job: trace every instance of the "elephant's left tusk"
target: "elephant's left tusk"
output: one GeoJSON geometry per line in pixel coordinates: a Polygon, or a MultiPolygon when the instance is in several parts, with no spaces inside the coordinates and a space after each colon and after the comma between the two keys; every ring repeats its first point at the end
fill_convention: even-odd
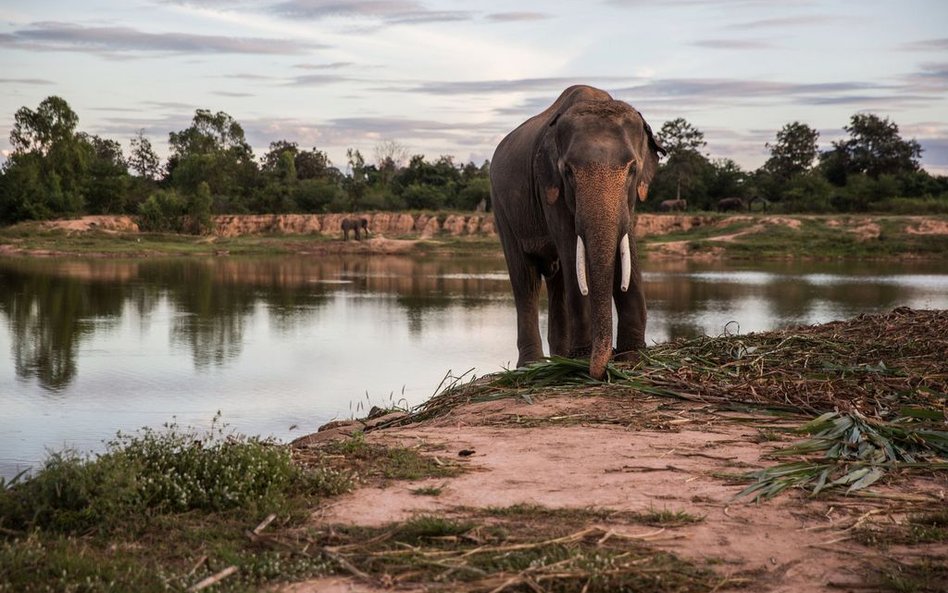
{"type": "Polygon", "coordinates": [[[577,235],[576,260],[576,271],[578,286],[581,294],[585,296],[588,295],[588,282],[586,270],[586,258],[585,247],[582,238],[577,235]]]}
{"type": "Polygon", "coordinates": [[[626,233],[620,243],[621,282],[620,287],[622,292],[626,292],[629,287],[631,279],[631,257],[629,237],[626,233]]]}

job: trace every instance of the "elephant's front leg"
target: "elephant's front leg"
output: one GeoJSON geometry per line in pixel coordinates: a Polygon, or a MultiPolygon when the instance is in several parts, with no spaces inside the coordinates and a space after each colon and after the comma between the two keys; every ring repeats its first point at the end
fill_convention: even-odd
{"type": "Polygon", "coordinates": [[[618,315],[616,354],[616,359],[629,361],[637,359],[638,351],[645,347],[645,331],[647,314],[644,290],[635,243],[633,239],[630,243],[631,253],[631,282],[626,292],[621,291],[621,269],[617,266],[614,282],[614,298],[618,315]]]}
{"type": "Polygon", "coordinates": [[[544,271],[544,278],[547,286],[548,302],[548,341],[551,355],[562,356],[566,357],[570,355],[571,346],[569,333],[570,329],[569,313],[566,298],[566,288],[564,282],[564,274],[557,259],[551,263],[548,269],[544,271]]]}

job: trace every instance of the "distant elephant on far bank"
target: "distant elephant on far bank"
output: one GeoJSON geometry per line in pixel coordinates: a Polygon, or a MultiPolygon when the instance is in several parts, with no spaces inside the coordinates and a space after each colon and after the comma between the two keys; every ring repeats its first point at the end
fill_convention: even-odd
{"type": "Polygon", "coordinates": [[[742,198],[736,197],[732,197],[728,198],[724,198],[718,201],[717,210],[720,212],[735,210],[747,210],[747,205],[742,198]]]}
{"type": "Polygon", "coordinates": [[[551,355],[589,357],[589,373],[597,379],[603,378],[613,351],[613,300],[618,312],[616,358],[631,360],[645,344],[646,304],[633,233],[635,202],[646,198],[649,185],[657,169],[660,154],[665,154],[642,115],[633,107],[596,88],[581,85],[567,88],[553,104],[509,133],[496,148],[490,169],[491,199],[496,228],[503,247],[517,311],[518,367],[543,358],[539,321],[539,292],[544,279],[548,295],[548,340],[551,355]]]}
{"type": "Polygon", "coordinates": [[[344,236],[344,240],[349,241],[349,232],[351,229],[354,233],[354,237],[357,241],[362,239],[362,233],[364,233],[367,237],[369,233],[368,222],[368,218],[353,219],[347,218],[342,221],[341,226],[344,236]]]}
{"type": "Polygon", "coordinates": [[[677,211],[685,211],[687,208],[687,200],[683,199],[677,199],[675,200],[665,200],[659,203],[659,207],[660,211],[666,212],[677,211]]]}

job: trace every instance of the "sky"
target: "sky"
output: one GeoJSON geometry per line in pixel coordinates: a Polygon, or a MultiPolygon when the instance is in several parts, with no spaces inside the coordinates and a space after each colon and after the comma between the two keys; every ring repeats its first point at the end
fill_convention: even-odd
{"type": "Polygon", "coordinates": [[[35,0],[31,2],[0,0],[0,154],[9,154],[9,133],[18,108],[34,108],[49,95],[63,96],[78,114],[80,130],[119,140],[127,150],[132,136],[141,128],[164,157],[169,132],[187,128],[196,108],[227,112],[241,124],[258,157],[272,141],[284,139],[327,152],[336,166],[345,167],[347,147],[359,149],[371,163],[381,142],[393,141],[430,160],[450,154],[458,161],[483,163],[506,133],[550,104],[565,87],[579,83],[595,85],[638,108],[654,129],[680,116],[704,132],[710,157],[735,159],[744,169],[757,169],[768,157],[767,145],[783,125],[798,120],[820,131],[820,149],[845,136],[843,128],[856,112],[872,112],[898,123],[903,138],[915,138],[923,146],[922,166],[934,174],[948,174],[948,2],[941,0],[547,0],[543,1],[375,0],[35,0]]]}

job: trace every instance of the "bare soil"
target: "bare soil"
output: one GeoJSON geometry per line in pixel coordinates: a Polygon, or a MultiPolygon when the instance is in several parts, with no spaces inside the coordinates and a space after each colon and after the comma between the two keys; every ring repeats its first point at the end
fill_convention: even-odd
{"type": "MultiPolygon", "coordinates": [[[[782,442],[761,437],[791,426],[770,416],[716,411],[706,405],[638,395],[575,396],[564,393],[535,398],[531,404],[519,398],[462,405],[448,415],[417,424],[368,432],[367,440],[381,444],[414,447],[439,459],[463,463],[469,470],[456,477],[365,486],[316,511],[311,520],[317,525],[337,524],[379,526],[422,514],[449,515],[520,504],[539,505],[552,509],[593,508],[642,513],[657,510],[682,511],[704,518],[698,523],[658,528],[618,523],[601,525],[604,529],[635,537],[689,560],[714,563],[720,576],[753,575],[752,591],[813,592],[861,586],[867,563],[895,558],[913,559],[923,554],[948,558],[948,545],[938,543],[885,552],[852,542],[853,531],[871,517],[898,522],[912,509],[943,505],[948,480],[945,475],[896,482],[875,490],[872,496],[826,496],[814,499],[796,492],[763,502],[734,498],[744,486],[726,477],[775,463],[763,457],[782,442]],[[423,487],[441,488],[439,496],[417,496],[416,490],[423,487]],[[474,453],[460,458],[461,451],[474,453]]],[[[339,578],[292,585],[281,591],[300,593],[320,591],[374,591],[367,583],[339,578]]],[[[305,437],[297,445],[308,446],[305,437]]]]}

